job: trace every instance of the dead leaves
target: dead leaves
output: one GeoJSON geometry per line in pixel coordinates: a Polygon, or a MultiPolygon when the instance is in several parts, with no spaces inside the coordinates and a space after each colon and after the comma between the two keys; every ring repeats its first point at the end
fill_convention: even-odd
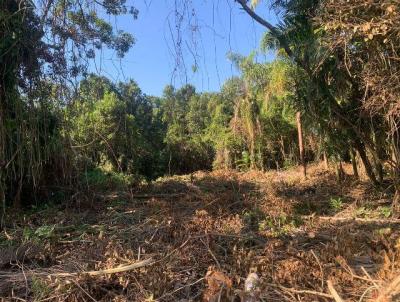
{"type": "Polygon", "coordinates": [[[203,301],[206,302],[229,301],[233,301],[234,296],[232,290],[232,281],[227,275],[220,271],[209,268],[205,278],[207,285],[207,287],[203,295],[203,301]]]}
{"type": "MultiPolygon", "coordinates": [[[[306,220],[295,232],[291,230],[284,236],[271,237],[261,232],[258,223],[264,218],[256,220],[255,227],[247,228],[246,213],[260,213],[269,217],[278,217],[282,213],[294,215],[294,204],[312,199],[315,204],[321,207],[322,201],[332,194],[339,195],[339,188],[335,187],[334,176],[328,173],[322,174],[311,166],[309,181],[298,184],[296,171],[261,173],[212,172],[196,178],[198,189],[188,191],[183,198],[160,197],[143,202],[122,204],[111,213],[94,213],[91,222],[104,228],[87,227],[82,231],[85,235],[84,240],[55,241],[52,254],[46,254],[60,264],[58,271],[83,271],[112,269],[128,265],[153,256],[156,263],[130,271],[123,271],[110,275],[76,277],[73,283],[51,280],[46,283],[57,294],[63,295],[58,301],[80,301],[88,298],[86,292],[99,301],[197,301],[201,298],[204,302],[229,301],[251,302],[258,301],[316,301],[315,297],[332,299],[326,284],[331,280],[342,300],[351,301],[355,296],[358,301],[361,296],[377,279],[380,291],[385,280],[389,284],[400,270],[400,251],[399,228],[392,226],[387,234],[383,235],[375,229],[367,228],[367,224],[348,221],[334,223],[317,219],[306,220]],[[305,188],[318,186],[317,192],[311,195],[300,194],[305,188]],[[134,219],[127,219],[135,213],[142,213],[134,219]],[[276,183],[270,180],[278,177],[284,178],[276,183]],[[362,273],[361,266],[367,271],[371,278],[362,273]],[[238,195],[242,203],[235,203],[238,195]]],[[[379,297],[378,289],[365,292],[363,302],[379,297]]],[[[167,187],[159,187],[157,193],[164,190],[175,192],[174,186],[169,181],[167,187]]],[[[22,298],[25,293],[25,280],[21,274],[20,286],[22,298]]],[[[74,230],[74,238],[79,236],[78,230],[74,230]]],[[[370,193],[361,195],[373,198],[370,193]]],[[[177,188],[185,187],[182,183],[177,188]]]]}

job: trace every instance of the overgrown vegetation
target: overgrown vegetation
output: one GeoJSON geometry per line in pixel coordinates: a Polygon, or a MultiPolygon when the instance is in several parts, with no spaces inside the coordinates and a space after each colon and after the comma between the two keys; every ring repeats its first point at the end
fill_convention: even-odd
{"type": "MultiPolygon", "coordinates": [[[[324,161],[326,171],[334,167],[336,171],[335,187],[361,180],[382,198],[374,198],[368,203],[354,204],[350,216],[359,219],[395,219],[399,217],[400,179],[400,8],[397,0],[364,1],[360,0],[313,0],[233,1],[267,30],[259,47],[247,56],[231,52],[227,55],[241,75],[227,80],[218,92],[198,92],[191,83],[180,87],[166,86],[162,96],[147,96],[133,79],[119,82],[91,73],[90,63],[103,47],[113,49],[118,57],[123,57],[136,42],[131,34],[113,28],[109,18],[127,14],[137,18],[139,11],[122,0],[52,0],[48,1],[2,0],[0,4],[0,214],[1,246],[4,237],[10,240],[4,247],[17,243],[5,230],[16,227],[18,243],[52,244],[66,234],[57,229],[57,222],[44,220],[42,225],[23,225],[20,215],[29,215],[46,207],[93,207],[98,198],[102,200],[109,194],[122,194],[121,199],[110,207],[126,206],[128,198],[161,177],[188,174],[192,185],[196,182],[193,175],[196,171],[233,170],[240,172],[278,170],[274,177],[279,180],[282,171],[298,165],[302,165],[303,183],[307,182],[307,164],[324,161]],[[275,26],[256,13],[262,4],[281,16],[281,21],[275,26]],[[261,61],[259,55],[273,49],[277,53],[273,61],[261,61]]],[[[340,215],[349,208],[348,201],[339,194],[326,195],[316,204],[312,198],[320,188],[314,184],[300,190],[299,179],[290,180],[290,173],[286,173],[282,194],[295,200],[291,206],[276,213],[263,212],[255,205],[248,206],[245,200],[230,182],[217,178],[225,186],[232,186],[233,203],[228,205],[239,216],[231,217],[230,225],[213,227],[228,233],[238,228],[258,234],[248,236],[241,247],[244,251],[255,237],[283,238],[298,230],[311,215],[340,215]]],[[[51,290],[43,280],[33,278],[30,296],[34,299],[46,299],[51,290]]],[[[195,206],[196,218],[204,233],[208,231],[201,222],[223,224],[223,220],[209,218],[208,210],[195,206]]],[[[134,224],[143,218],[139,212],[126,219],[123,212],[110,223],[127,219],[134,224]]],[[[74,237],[73,242],[92,236],[94,231],[101,240],[104,231],[95,229],[74,237]]],[[[153,292],[140,292],[140,298],[146,299],[167,294],[158,288],[153,292]]],[[[222,250],[227,243],[225,254],[241,253],[229,243],[220,242],[222,250]]],[[[395,259],[399,251],[390,246],[394,240],[383,249],[395,259]]],[[[43,265],[53,262],[51,252],[41,260],[43,265]]],[[[128,248],[129,252],[120,252],[119,257],[133,258],[133,251],[128,248]]],[[[380,241],[373,236],[392,232],[385,228],[372,235],[374,242],[380,241]]],[[[193,1],[182,1],[186,10],[191,11],[193,1]]],[[[164,207],[149,202],[148,207],[160,210],[164,207]]],[[[181,24],[186,16],[176,12],[181,24]]],[[[151,196],[143,195],[137,199],[153,200],[151,196]]],[[[205,250],[215,258],[210,249],[205,250]]]]}
{"type": "MultiPolygon", "coordinates": [[[[359,175],[360,162],[369,179],[376,185],[383,184],[385,176],[389,177],[397,189],[398,157],[396,116],[398,52],[398,7],[390,1],[365,5],[356,1],[340,5],[339,15],[332,13],[339,5],[330,1],[277,1],[270,3],[272,8],[282,13],[282,23],[269,27],[260,48],[247,57],[232,52],[228,56],[242,74],[227,81],[218,93],[197,93],[195,87],[187,85],[179,89],[167,86],[161,98],[144,95],[133,80],[113,84],[108,78],[88,74],[86,61],[96,55],[95,48],[106,46],[115,49],[121,57],[135,41],[129,33],[117,32],[95,12],[100,5],[109,15],[130,14],[137,18],[138,10],[125,5],[125,1],[72,3],[60,1],[33,4],[28,1],[7,0],[2,2],[1,26],[3,35],[1,49],[2,71],[1,94],[1,198],[3,206],[35,203],[31,197],[51,193],[51,187],[73,184],[93,169],[101,169],[107,173],[123,173],[131,176],[135,183],[168,174],[180,174],[216,168],[251,169],[263,170],[278,169],[323,158],[337,164],[339,180],[344,177],[339,163],[352,160],[355,176],[359,175]],[[277,58],[271,62],[257,62],[256,55],[271,48],[278,50],[277,58]],[[302,129],[305,142],[299,146],[297,129],[302,129]],[[49,37],[58,43],[57,47],[46,41],[49,37]],[[74,79],[79,82],[73,86],[67,82],[74,79]],[[382,83],[390,83],[389,87],[381,88],[382,83]],[[302,115],[296,122],[296,112],[302,115]]],[[[255,18],[246,1],[238,1],[255,18]]]]}

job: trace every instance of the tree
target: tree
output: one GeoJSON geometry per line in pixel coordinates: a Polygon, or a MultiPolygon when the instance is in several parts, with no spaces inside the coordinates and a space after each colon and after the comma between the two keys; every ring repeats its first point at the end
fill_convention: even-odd
{"type": "MultiPolygon", "coordinates": [[[[81,75],[85,75],[88,65],[88,61],[94,57],[97,49],[105,46],[115,50],[118,56],[123,56],[134,43],[133,36],[124,32],[115,32],[110,24],[98,16],[97,11],[99,7],[105,8],[107,14],[117,15],[131,12],[135,18],[138,12],[133,7],[129,9],[124,5],[125,1],[93,1],[89,0],[69,1],[54,0],[50,1],[6,0],[0,3],[0,150],[0,203],[5,210],[6,200],[14,200],[14,205],[19,208],[22,184],[26,187],[33,186],[26,190],[32,192],[41,183],[42,173],[48,162],[63,162],[54,158],[58,154],[68,154],[68,152],[53,152],[55,146],[45,130],[50,129],[55,138],[61,133],[52,132],[56,129],[52,124],[54,119],[41,119],[42,114],[51,115],[52,104],[47,103],[51,99],[66,99],[71,81],[81,75]]],[[[59,115],[57,123],[62,120],[59,115]]]]}
{"type": "Polygon", "coordinates": [[[179,174],[184,173],[190,173],[197,170],[210,169],[212,164],[213,150],[209,145],[204,134],[205,128],[209,121],[209,115],[207,111],[208,95],[204,94],[197,94],[193,85],[186,85],[177,90],[171,86],[167,86],[164,91],[163,100],[161,104],[161,109],[163,113],[163,120],[167,126],[165,141],[168,154],[168,174],[175,173],[179,174]]]}
{"type": "Polygon", "coordinates": [[[143,94],[137,84],[132,79],[125,83],[113,84],[105,78],[92,75],[80,83],[79,96],[68,108],[70,136],[75,148],[84,162],[83,166],[90,168],[98,166],[115,171],[137,176],[143,176],[148,179],[152,179],[162,173],[160,165],[162,160],[160,152],[164,147],[163,140],[165,134],[164,127],[160,120],[161,116],[156,113],[156,106],[150,98],[143,94]]]}
{"type": "MultiPolygon", "coordinates": [[[[334,116],[334,120],[337,121],[339,129],[345,133],[344,137],[348,138],[352,146],[358,151],[363,162],[367,173],[372,182],[377,184],[377,180],[371,164],[366,152],[366,148],[377,158],[376,148],[367,131],[361,125],[367,122],[362,118],[357,101],[359,98],[353,96],[359,91],[356,89],[342,90],[335,90],[331,88],[339,86],[345,78],[343,73],[335,73],[335,58],[326,58],[324,49],[321,45],[319,37],[320,32],[314,25],[312,21],[315,16],[318,12],[320,1],[275,1],[273,4],[275,8],[281,8],[284,12],[284,23],[280,24],[279,28],[271,24],[258,15],[247,5],[247,1],[243,0],[238,1],[244,10],[253,18],[268,29],[271,37],[278,41],[279,46],[285,51],[287,56],[303,70],[305,74],[309,79],[309,84],[315,91],[313,99],[308,101],[312,101],[312,106],[319,111],[323,111],[334,116]],[[342,91],[347,91],[345,95],[341,94],[342,91]],[[330,79],[334,78],[334,84],[330,79]],[[323,103],[325,108],[321,107],[323,103]],[[318,101],[322,98],[322,102],[318,101]]],[[[319,118],[322,123],[323,119],[319,118]]]]}
{"type": "Polygon", "coordinates": [[[296,114],[296,120],[298,132],[298,140],[300,159],[302,167],[302,173],[304,178],[306,178],[307,177],[306,166],[304,146],[303,139],[303,134],[301,118],[301,113],[299,110],[296,114]]]}
{"type": "Polygon", "coordinates": [[[321,40],[327,51],[327,55],[340,57],[336,68],[346,75],[353,87],[359,91],[357,97],[358,105],[369,120],[368,127],[371,134],[371,140],[375,147],[375,152],[371,152],[375,171],[380,181],[383,177],[383,162],[390,164],[397,192],[399,192],[399,174],[398,137],[398,128],[400,85],[398,74],[400,69],[399,56],[399,42],[400,22],[398,16],[398,3],[394,1],[388,1],[380,3],[351,0],[353,1],[325,1],[321,3],[319,13],[314,19],[315,23],[322,28],[321,40]]]}

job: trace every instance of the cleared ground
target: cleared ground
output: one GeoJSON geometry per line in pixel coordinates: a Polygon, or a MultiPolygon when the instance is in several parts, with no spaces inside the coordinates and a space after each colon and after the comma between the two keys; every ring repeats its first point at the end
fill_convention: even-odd
{"type": "Polygon", "coordinates": [[[15,217],[0,234],[0,296],[3,300],[36,301],[307,301],[399,301],[400,267],[400,223],[394,216],[390,207],[391,191],[375,190],[366,183],[349,178],[339,184],[333,172],[325,171],[321,166],[311,166],[308,180],[303,181],[298,170],[265,173],[257,172],[239,173],[231,171],[199,172],[191,176],[165,178],[141,189],[101,193],[89,191],[82,193],[66,206],[51,207],[22,217],[15,217]],[[249,293],[244,291],[245,280],[252,271],[258,275],[254,290],[249,293]]]}

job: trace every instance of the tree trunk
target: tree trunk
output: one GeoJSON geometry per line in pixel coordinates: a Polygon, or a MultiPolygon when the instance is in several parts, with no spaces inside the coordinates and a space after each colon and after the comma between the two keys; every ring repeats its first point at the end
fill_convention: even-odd
{"type": "Polygon", "coordinates": [[[357,139],[355,139],[354,142],[354,147],[358,152],[363,163],[365,170],[366,173],[368,177],[372,182],[375,186],[378,186],[379,184],[374,173],[372,166],[367,156],[364,145],[357,139]]]}
{"type": "Polygon", "coordinates": [[[169,154],[168,169],[168,175],[171,176],[171,167],[172,155],[171,150],[169,150],[169,154]]]}
{"type": "Polygon", "coordinates": [[[287,161],[286,160],[286,156],[285,145],[283,136],[281,136],[280,139],[280,146],[283,162],[287,161]]]}
{"type": "Polygon", "coordinates": [[[345,175],[342,164],[342,160],[341,162],[340,160],[337,166],[337,178],[338,182],[342,182],[340,181],[344,180],[344,175],[345,175]]]}
{"type": "Polygon", "coordinates": [[[6,141],[5,124],[5,116],[6,116],[5,112],[6,92],[5,94],[4,80],[0,85],[0,206],[1,210],[0,217],[0,230],[2,230],[4,222],[4,218],[6,209],[6,170],[7,160],[5,152],[6,141]]]}
{"type": "Polygon", "coordinates": [[[392,176],[395,190],[395,194],[393,199],[392,206],[393,213],[397,216],[399,211],[400,191],[400,133],[397,120],[391,117],[390,122],[392,129],[392,161],[394,162],[394,166],[392,168],[392,176]]]}
{"type": "Polygon", "coordinates": [[[359,179],[359,175],[358,170],[356,159],[356,153],[353,148],[350,148],[350,153],[352,165],[353,170],[353,174],[356,179],[359,179]]]}
{"type": "Polygon", "coordinates": [[[263,156],[261,149],[261,148],[260,144],[258,148],[259,160],[260,170],[264,172],[265,171],[264,167],[264,163],[263,156]]]}
{"type": "Polygon", "coordinates": [[[21,209],[21,196],[23,180],[22,179],[22,173],[21,176],[18,182],[18,183],[15,195],[14,197],[13,206],[14,209],[17,210],[21,209]]]}
{"type": "Polygon", "coordinates": [[[374,128],[374,123],[372,123],[373,139],[373,141],[375,145],[376,151],[376,155],[374,158],[375,168],[378,178],[379,182],[381,183],[383,182],[384,174],[384,169],[383,162],[388,158],[387,156],[388,154],[385,149],[386,145],[386,139],[387,137],[383,127],[384,127],[383,122],[378,120],[377,123],[378,128],[374,128]]]}
{"type": "Polygon", "coordinates": [[[256,168],[256,164],[255,160],[256,162],[255,150],[255,146],[254,139],[252,139],[250,146],[250,170],[255,170],[256,168]]]}
{"type": "Polygon", "coordinates": [[[328,158],[326,152],[327,151],[323,151],[323,155],[324,167],[326,170],[329,170],[329,165],[328,158]]]}
{"type": "Polygon", "coordinates": [[[378,182],[381,183],[383,182],[383,166],[380,160],[379,159],[375,159],[374,162],[375,170],[378,178],[378,182]]]}
{"type": "Polygon", "coordinates": [[[305,179],[307,177],[306,166],[305,156],[303,140],[303,135],[301,117],[301,113],[299,110],[296,114],[296,118],[298,134],[298,141],[299,147],[300,161],[302,166],[302,170],[303,176],[305,179]]]}

